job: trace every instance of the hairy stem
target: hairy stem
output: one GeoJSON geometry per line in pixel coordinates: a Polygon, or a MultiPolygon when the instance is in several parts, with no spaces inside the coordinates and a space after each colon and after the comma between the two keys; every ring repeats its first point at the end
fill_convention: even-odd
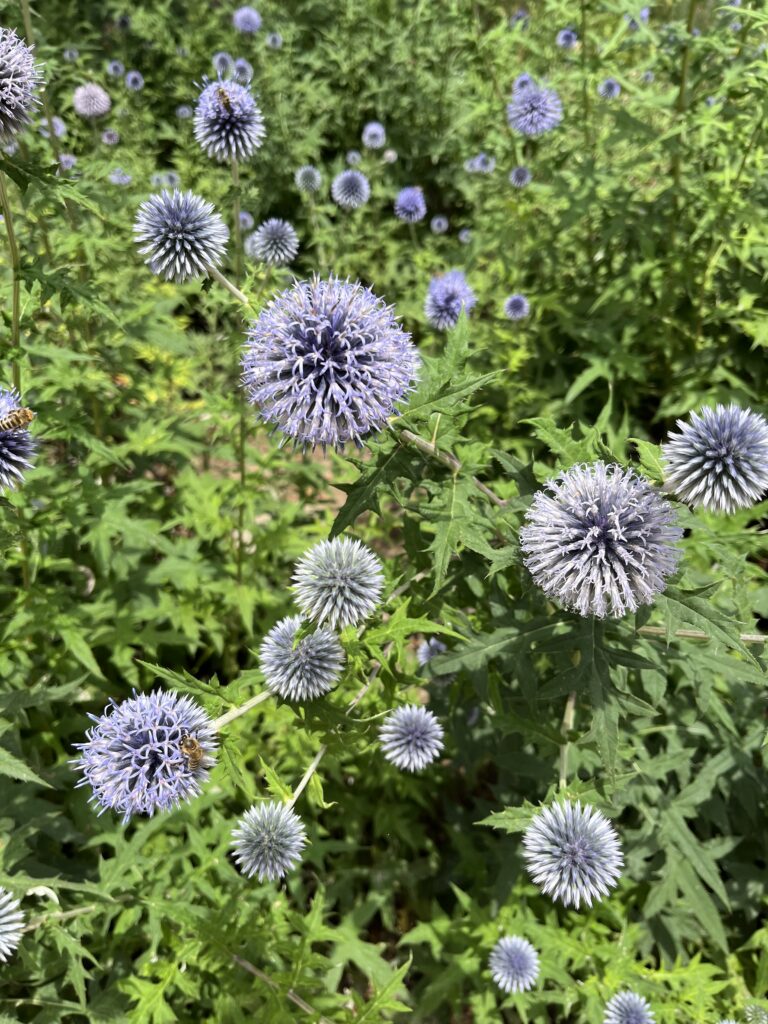
{"type": "Polygon", "coordinates": [[[240,220],[241,207],[240,196],[240,186],[239,169],[237,160],[233,158],[231,164],[232,179],[234,188],[233,215],[234,223],[235,253],[235,278],[237,283],[241,284],[243,273],[243,263],[242,232],[240,220]]]}
{"type": "Polygon", "coordinates": [[[0,170],[0,208],[3,214],[11,263],[12,279],[12,303],[10,349],[9,355],[11,360],[13,385],[17,391],[21,392],[21,376],[20,361],[22,353],[20,335],[20,257],[6,185],[5,175],[0,170]]]}
{"type": "Polygon", "coordinates": [[[212,722],[212,727],[215,731],[219,731],[225,726],[232,722],[272,696],[271,691],[267,690],[256,695],[238,707],[232,709],[221,716],[212,722]]]}
{"type": "Polygon", "coordinates": [[[250,307],[251,303],[247,296],[241,291],[230,281],[214,266],[208,266],[205,271],[211,278],[221,285],[235,297],[244,306],[250,307]]]}
{"type": "Polygon", "coordinates": [[[567,699],[561,727],[561,734],[565,737],[565,742],[560,746],[559,753],[559,787],[561,790],[565,788],[567,784],[569,742],[567,738],[568,734],[573,728],[575,714],[576,696],[576,692],[572,690],[567,699]]]}
{"type": "MultiPolygon", "coordinates": [[[[436,460],[449,469],[456,475],[462,470],[462,462],[452,453],[440,450],[434,442],[430,442],[409,430],[403,428],[397,429],[393,428],[399,440],[411,445],[424,454],[436,460]]],[[[472,477],[473,482],[478,491],[496,506],[502,508],[506,506],[507,502],[498,496],[485,484],[476,477],[472,477]]]]}
{"type": "Polygon", "coordinates": [[[291,800],[287,805],[289,809],[293,809],[301,794],[309,783],[312,777],[316,771],[323,757],[327,750],[327,746],[323,744],[310,765],[296,788],[293,792],[291,800]]]}

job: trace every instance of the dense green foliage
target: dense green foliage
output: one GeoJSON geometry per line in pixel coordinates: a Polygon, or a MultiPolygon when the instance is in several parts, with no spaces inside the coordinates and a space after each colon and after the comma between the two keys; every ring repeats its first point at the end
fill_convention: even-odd
{"type": "MultiPolygon", "coordinates": [[[[508,25],[516,6],[482,0],[259,3],[264,29],[249,39],[231,28],[232,5],[136,0],[128,30],[116,24],[122,7],[83,0],[47,0],[30,19],[49,112],[65,118],[67,137],[50,142],[33,126],[1,160],[20,252],[20,347],[7,340],[2,386],[16,363],[42,451],[21,489],[3,495],[0,881],[20,898],[31,928],[0,976],[0,1021],[283,1022],[293,1021],[601,1024],[606,999],[628,987],[648,998],[660,1023],[711,1024],[768,1001],[764,646],[744,641],[768,620],[764,504],[727,518],[679,508],[686,534],[681,571],[654,607],[615,623],[581,619],[548,603],[523,567],[516,537],[532,494],[558,468],[599,457],[633,465],[660,483],[659,444],[676,418],[705,403],[734,401],[764,412],[768,336],[766,142],[768,16],[760,3],[657,2],[648,24],[630,32],[625,0],[534,0],[528,20],[508,25]],[[332,272],[365,282],[395,307],[423,355],[422,382],[399,418],[363,452],[322,455],[281,449],[240,396],[239,363],[246,312],[215,282],[163,283],[136,254],[131,225],[155,173],[171,170],[234,224],[233,209],[292,220],[302,248],[289,273],[247,262],[240,284],[257,309],[292,278],[332,272]],[[301,707],[268,700],[224,729],[221,757],[201,797],[173,812],[123,825],[111,812],[98,817],[70,764],[93,713],[157,684],[192,695],[216,717],[264,688],[256,651],[265,631],[295,609],[289,581],[295,560],[317,540],[344,532],[362,538],[382,557],[388,581],[383,604],[364,632],[344,631],[349,667],[333,694],[301,707]],[[616,893],[592,909],[564,910],[531,885],[521,857],[520,830],[558,790],[601,808],[619,830],[627,865],[616,893]],[[191,104],[217,50],[250,59],[268,139],[234,185],[228,168],[206,160],[176,106],[191,104]],[[328,749],[297,806],[311,838],[302,865],[279,886],[242,878],[228,852],[233,821],[257,798],[289,796],[323,743],[328,749]],[[375,735],[383,713],[408,699],[429,703],[447,732],[443,758],[413,777],[384,762],[375,735]],[[508,129],[505,111],[513,79],[524,70],[547,80],[563,97],[564,122],[554,133],[526,143],[508,129]],[[363,151],[373,197],[359,212],[342,214],[327,189],[371,118],[383,121],[396,161],[363,151]],[[487,972],[488,951],[503,933],[525,935],[541,953],[542,974],[534,992],[504,998],[487,972]],[[434,332],[421,311],[430,277],[453,266],[463,268],[479,302],[453,332],[434,332]],[[447,235],[399,223],[391,212],[398,188],[421,183],[429,211],[450,217],[447,235]],[[114,110],[95,128],[72,113],[73,87],[92,79],[110,90],[114,110]],[[320,167],[325,183],[316,203],[301,198],[292,175],[305,162],[320,167]],[[146,88],[134,93],[105,74],[110,58],[143,72],[146,88]],[[531,318],[516,325],[503,317],[503,299],[517,290],[531,301],[531,318]],[[437,633],[449,650],[420,671],[416,643],[437,633]],[[463,161],[482,150],[496,157],[493,175],[467,174],[463,161]],[[623,85],[618,100],[601,100],[596,86],[610,74],[623,85]],[[568,24],[580,33],[576,50],[558,49],[554,35],[568,24]],[[520,162],[532,169],[533,183],[517,191],[507,175],[520,162]],[[77,155],[73,173],[57,173],[61,150],[77,155]],[[116,165],[133,177],[127,188],[108,181],[116,165]],[[99,142],[105,126],[121,133],[116,148],[99,142]],[[281,50],[264,45],[267,30],[283,35],[281,50]]],[[[0,291],[3,338],[12,339],[12,266],[3,249],[0,291]]],[[[0,23],[24,31],[23,10],[9,4],[0,23]]],[[[232,240],[228,275],[238,276],[237,240],[232,240]]]]}

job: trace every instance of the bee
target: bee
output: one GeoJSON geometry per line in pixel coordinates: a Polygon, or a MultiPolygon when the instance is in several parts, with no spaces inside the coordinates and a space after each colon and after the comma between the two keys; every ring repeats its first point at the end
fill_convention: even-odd
{"type": "Polygon", "coordinates": [[[192,771],[198,770],[202,765],[205,757],[205,753],[202,746],[196,738],[185,732],[181,737],[180,748],[182,755],[186,758],[188,767],[192,771]]]}
{"type": "Polygon", "coordinates": [[[219,86],[217,92],[218,99],[221,105],[228,114],[231,114],[233,110],[232,106],[231,99],[228,93],[223,87],[219,86]]]}
{"type": "Polygon", "coordinates": [[[11,410],[0,418],[0,432],[10,431],[23,429],[29,425],[35,417],[34,413],[30,408],[20,408],[11,410]]]}

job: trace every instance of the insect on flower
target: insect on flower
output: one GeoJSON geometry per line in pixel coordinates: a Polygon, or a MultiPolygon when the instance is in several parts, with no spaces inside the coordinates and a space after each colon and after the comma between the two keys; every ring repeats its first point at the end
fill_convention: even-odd
{"type": "Polygon", "coordinates": [[[197,771],[203,764],[206,755],[205,751],[200,743],[196,738],[185,732],[181,737],[180,746],[180,750],[187,761],[188,768],[193,772],[197,771]]]}
{"type": "Polygon", "coordinates": [[[34,420],[35,414],[31,409],[24,407],[13,409],[0,417],[0,432],[24,429],[34,420]]]}

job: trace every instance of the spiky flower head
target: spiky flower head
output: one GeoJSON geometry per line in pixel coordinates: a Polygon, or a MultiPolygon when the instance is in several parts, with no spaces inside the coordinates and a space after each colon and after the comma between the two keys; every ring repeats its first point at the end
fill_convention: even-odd
{"type": "Polygon", "coordinates": [[[756,1003],[746,1006],[744,1013],[747,1024],[768,1024],[768,1011],[756,1003]]]}
{"type": "Polygon", "coordinates": [[[233,69],[233,73],[236,80],[242,84],[246,85],[252,81],[254,74],[254,70],[252,65],[247,59],[240,57],[235,60],[233,69]]]}
{"type": "Polygon", "coordinates": [[[240,818],[237,826],[232,833],[235,860],[240,871],[249,878],[257,875],[259,881],[280,879],[300,861],[303,848],[307,843],[305,827],[296,813],[285,804],[274,802],[263,802],[253,806],[240,818]]]}
{"type": "Polygon", "coordinates": [[[0,142],[8,142],[30,123],[32,110],[40,102],[37,93],[42,80],[42,73],[40,68],[35,62],[32,48],[19,38],[14,30],[0,27],[0,142]]]}
{"type": "Polygon", "coordinates": [[[618,837],[612,825],[603,814],[590,806],[566,801],[562,803],[557,802],[539,812],[533,819],[526,830],[523,838],[524,856],[532,881],[546,894],[568,906],[580,907],[584,902],[591,907],[593,901],[599,901],[615,887],[620,876],[623,859],[618,837]]]}
{"type": "Polygon", "coordinates": [[[113,129],[107,129],[101,133],[101,140],[103,144],[111,146],[119,144],[120,138],[119,133],[113,129]]]}
{"type": "Polygon", "coordinates": [[[83,776],[77,786],[89,785],[93,791],[90,801],[97,806],[99,815],[108,808],[122,813],[124,824],[134,815],[168,810],[198,795],[212,765],[217,744],[216,733],[207,714],[189,696],[158,690],[148,694],[137,694],[119,704],[112,701],[101,716],[88,715],[96,724],[88,730],[86,742],[76,745],[83,753],[74,763],[83,776]],[[199,760],[190,745],[200,747],[199,760]]]}
{"type": "Polygon", "coordinates": [[[125,76],[125,86],[131,91],[141,91],[144,87],[145,83],[143,75],[137,70],[133,69],[128,71],[125,76]]]}
{"type": "Polygon", "coordinates": [[[257,10],[251,6],[244,6],[239,8],[233,13],[232,20],[233,27],[239,32],[248,34],[256,32],[260,30],[262,22],[261,16],[257,10]]]}
{"type": "Polygon", "coordinates": [[[241,229],[246,231],[251,230],[254,226],[255,221],[251,213],[242,209],[239,214],[239,221],[241,229]]]}
{"type": "Polygon", "coordinates": [[[430,222],[430,229],[432,233],[438,235],[446,233],[449,227],[449,220],[445,215],[439,214],[433,217],[430,222]]]}
{"type": "Polygon", "coordinates": [[[722,1019],[717,1023],[720,1024],[738,1024],[735,1020],[731,1018],[726,1018],[728,1019],[722,1019]]]}
{"type": "Polygon", "coordinates": [[[0,961],[6,962],[19,946],[23,934],[24,924],[24,915],[20,908],[20,901],[4,888],[0,886],[0,961]]]}
{"type": "Polygon", "coordinates": [[[384,582],[382,564],[373,552],[358,540],[347,538],[336,538],[316,544],[296,564],[293,579],[297,603],[305,615],[318,624],[327,623],[334,629],[357,624],[370,616],[380,602],[384,582]]]}
{"type": "Polygon", "coordinates": [[[436,759],[443,747],[443,729],[432,712],[419,705],[404,705],[388,714],[379,732],[379,737],[385,758],[400,769],[412,772],[420,771],[436,759]]]}
{"type": "Polygon", "coordinates": [[[108,62],[106,66],[107,73],[110,77],[121,78],[125,75],[125,66],[120,60],[114,59],[108,62]]]}
{"type": "Polygon", "coordinates": [[[346,210],[357,209],[366,203],[370,196],[370,186],[367,178],[362,172],[352,169],[341,172],[334,178],[331,188],[331,195],[337,205],[346,210]]]}
{"type": "Polygon", "coordinates": [[[283,42],[282,36],[276,32],[270,32],[266,38],[266,44],[271,49],[278,49],[282,48],[283,42]]]}
{"type": "Polygon", "coordinates": [[[176,117],[182,120],[190,119],[194,113],[193,108],[187,104],[182,104],[176,107],[176,117]]]}
{"type": "Polygon", "coordinates": [[[73,169],[77,162],[77,158],[74,154],[61,152],[59,155],[59,164],[61,171],[67,172],[73,169]]]}
{"type": "Polygon", "coordinates": [[[447,646],[437,637],[431,636],[422,641],[417,649],[417,658],[418,664],[422,667],[426,666],[433,658],[439,656],[447,651],[447,646]]]}
{"type": "Polygon", "coordinates": [[[402,188],[394,201],[394,211],[397,218],[406,222],[415,223],[423,219],[426,215],[426,205],[422,188],[417,186],[402,188]]]}
{"type": "Polygon", "coordinates": [[[283,266],[293,262],[299,250],[299,241],[297,233],[290,223],[280,218],[270,218],[259,226],[257,230],[247,237],[245,241],[245,251],[248,256],[273,266],[283,266]]]}
{"type": "Polygon", "coordinates": [[[538,137],[556,128],[562,122],[562,105],[558,92],[532,84],[526,88],[515,91],[512,100],[507,107],[508,122],[515,131],[528,137],[538,137]]]}
{"type": "Polygon", "coordinates": [[[662,446],[662,456],[666,465],[665,488],[690,505],[721,513],[733,513],[738,509],[753,506],[768,488],[768,423],[762,415],[732,404],[727,407],[719,404],[713,409],[705,406],[698,414],[692,411],[688,421],[677,420],[678,432],[673,432],[662,446]]]}
{"type": "Polygon", "coordinates": [[[603,1024],[653,1024],[655,1016],[648,1002],[642,997],[632,991],[624,991],[612,997],[606,1005],[603,1024]]]}
{"type": "Polygon", "coordinates": [[[377,121],[370,121],[364,127],[362,133],[362,142],[365,147],[369,149],[378,149],[383,148],[386,142],[386,131],[383,125],[377,121]]]}
{"type": "Polygon", "coordinates": [[[601,97],[605,99],[615,99],[621,94],[621,87],[619,83],[616,79],[610,77],[602,81],[598,86],[598,92],[601,97]]]}
{"type": "Polygon", "coordinates": [[[297,635],[306,621],[300,616],[285,617],[272,628],[263,640],[260,649],[260,663],[268,688],[285,700],[301,702],[314,699],[330,691],[339,679],[345,660],[344,651],[336,635],[331,630],[321,628],[297,640],[297,635]]]}
{"type": "Polygon", "coordinates": [[[580,615],[618,618],[650,602],[665,589],[667,577],[674,573],[682,551],[675,545],[682,536],[672,505],[643,478],[624,468],[599,462],[572,466],[535,495],[519,537],[526,564],[534,580],[550,598],[580,615]]]}
{"type": "Polygon", "coordinates": [[[51,134],[51,129],[55,138],[64,138],[67,134],[67,130],[66,125],[62,118],[54,114],[49,121],[45,119],[39,128],[39,134],[44,138],[50,138],[51,134]]]}
{"type": "Polygon", "coordinates": [[[490,174],[494,171],[496,164],[495,158],[483,152],[465,161],[464,167],[467,172],[481,174],[490,174]]]}
{"type": "Polygon", "coordinates": [[[534,986],[539,973],[539,959],[538,954],[530,942],[518,936],[505,936],[498,941],[491,952],[489,959],[489,967],[494,981],[506,993],[514,993],[528,991],[534,986]]]}
{"type": "Polygon", "coordinates": [[[533,178],[530,171],[526,166],[518,166],[511,171],[509,177],[510,183],[516,188],[521,189],[527,186],[533,178]]]}
{"type": "Polygon", "coordinates": [[[310,282],[297,282],[270,302],[250,326],[243,361],[243,379],[250,401],[257,406],[263,419],[272,423],[297,445],[343,448],[350,441],[361,447],[363,437],[382,428],[412,386],[418,371],[418,354],[408,335],[395,319],[394,310],[361,283],[314,277],[310,282]]]}
{"type": "Polygon", "coordinates": [[[526,318],[530,312],[530,305],[527,299],[522,294],[512,294],[505,300],[504,307],[505,314],[511,321],[518,321],[526,318]]]}
{"type": "Polygon", "coordinates": [[[116,185],[125,186],[131,183],[132,179],[131,175],[124,171],[120,166],[110,171],[108,178],[111,183],[116,185]]]}
{"type": "Polygon", "coordinates": [[[111,110],[111,100],[109,94],[99,84],[90,82],[77,87],[73,94],[72,101],[75,112],[84,119],[95,119],[105,115],[111,110]]]}
{"type": "Polygon", "coordinates": [[[212,56],[211,62],[218,76],[224,78],[228,77],[234,74],[235,62],[234,58],[227,51],[219,51],[212,56]]]}
{"type": "Polygon", "coordinates": [[[311,165],[304,165],[295,171],[294,180],[296,185],[299,190],[310,195],[316,192],[321,188],[322,182],[322,176],[318,169],[311,165]]]}
{"type": "Polygon", "coordinates": [[[190,191],[182,193],[175,189],[172,194],[165,190],[152,196],[139,207],[134,227],[134,235],[137,243],[147,243],[138,250],[147,257],[145,261],[152,271],[170,281],[182,282],[191,277],[199,277],[211,266],[218,266],[224,254],[228,237],[228,230],[219,214],[215,212],[213,205],[190,191]]]}
{"type": "Polygon", "coordinates": [[[523,72],[515,78],[512,88],[514,93],[528,88],[535,85],[535,80],[529,73],[523,72]]]}
{"type": "Polygon", "coordinates": [[[62,55],[63,59],[69,62],[76,62],[79,57],[79,50],[74,47],[69,47],[62,50],[62,55]]]}
{"type": "Polygon", "coordinates": [[[463,308],[468,315],[476,302],[476,298],[461,270],[454,269],[432,279],[429,285],[424,307],[426,318],[432,326],[439,330],[446,330],[455,326],[463,308]]]}
{"type": "Polygon", "coordinates": [[[222,162],[241,161],[249,159],[261,145],[266,134],[261,111],[247,87],[235,81],[220,78],[216,81],[205,84],[198,98],[194,118],[194,133],[196,139],[209,158],[222,162]]]}
{"type": "MultiPolygon", "coordinates": [[[[0,427],[0,487],[10,490],[23,481],[24,471],[30,468],[37,449],[37,443],[29,431],[28,426],[5,428],[0,427]]],[[[8,421],[12,414],[23,408],[19,393],[15,389],[5,390],[0,388],[0,424],[8,421]]]]}
{"type": "Polygon", "coordinates": [[[461,229],[458,233],[458,240],[462,245],[466,245],[470,243],[472,238],[472,233],[470,229],[465,227],[461,229]]]}
{"type": "Polygon", "coordinates": [[[346,162],[351,166],[356,166],[360,164],[362,160],[362,155],[359,150],[352,149],[347,152],[346,157],[346,162]]]}
{"type": "Polygon", "coordinates": [[[557,32],[556,42],[559,47],[569,50],[575,48],[578,42],[578,34],[572,27],[567,27],[557,32]]]}

